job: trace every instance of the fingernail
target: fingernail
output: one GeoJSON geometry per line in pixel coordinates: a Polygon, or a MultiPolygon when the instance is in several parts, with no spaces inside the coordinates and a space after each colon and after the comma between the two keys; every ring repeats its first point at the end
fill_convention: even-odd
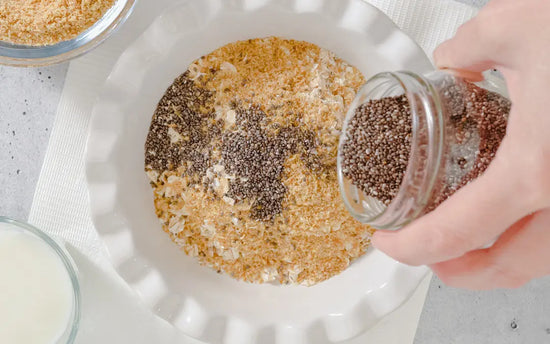
{"type": "Polygon", "coordinates": [[[484,79],[483,74],[479,72],[467,70],[465,69],[451,68],[445,67],[438,67],[440,70],[445,71],[465,80],[472,82],[476,82],[483,81],[484,79]]]}

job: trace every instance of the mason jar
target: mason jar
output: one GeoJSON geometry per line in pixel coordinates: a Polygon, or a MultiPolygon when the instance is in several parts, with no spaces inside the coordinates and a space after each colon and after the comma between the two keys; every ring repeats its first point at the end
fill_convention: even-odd
{"type": "MultiPolygon", "coordinates": [[[[415,219],[433,210],[456,191],[481,174],[493,158],[497,148],[505,134],[506,124],[510,106],[504,81],[497,71],[490,71],[483,74],[484,80],[474,83],[466,80],[463,73],[449,70],[438,70],[422,75],[407,71],[381,73],[371,78],[359,91],[346,116],[340,139],[337,168],[341,195],[348,210],[358,220],[378,229],[398,229],[415,219]],[[364,191],[369,188],[350,178],[350,168],[342,153],[344,144],[350,139],[348,132],[350,124],[359,108],[379,99],[404,96],[410,110],[410,150],[398,189],[391,201],[382,202],[372,194],[364,191]],[[484,97],[502,107],[502,116],[496,116],[497,120],[483,113],[486,109],[484,105],[479,103],[484,97]],[[484,127],[468,124],[472,117],[482,118],[486,117],[484,127]],[[487,130],[498,130],[497,134],[492,134],[490,143],[485,137],[487,130]]],[[[359,152],[355,156],[364,157],[372,152],[359,152]]],[[[354,161],[354,168],[361,168],[361,162],[354,161]]]]}

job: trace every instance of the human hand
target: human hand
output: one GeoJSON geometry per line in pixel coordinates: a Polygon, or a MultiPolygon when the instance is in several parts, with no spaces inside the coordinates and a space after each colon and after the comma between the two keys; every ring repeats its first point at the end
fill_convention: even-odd
{"type": "Polygon", "coordinates": [[[446,285],[471,289],[483,289],[519,287],[534,278],[550,274],[550,24],[550,0],[493,0],[473,19],[462,26],[455,37],[439,46],[434,55],[438,67],[479,72],[492,68],[498,68],[506,78],[512,106],[506,135],[493,161],[483,175],[457,192],[433,211],[398,231],[377,231],[373,237],[373,244],[379,249],[398,260],[411,265],[428,264],[446,285]],[[482,248],[496,240],[490,248],[482,248]]]}

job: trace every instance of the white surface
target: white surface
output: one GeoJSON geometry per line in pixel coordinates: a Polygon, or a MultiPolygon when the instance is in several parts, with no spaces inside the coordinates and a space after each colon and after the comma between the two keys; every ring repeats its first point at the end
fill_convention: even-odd
{"type": "MultiPolygon", "coordinates": [[[[110,68],[122,50],[150,21],[169,1],[140,1],[134,15],[116,36],[94,52],[71,63],[48,149],[29,218],[31,222],[43,229],[65,238],[93,262],[88,265],[104,264],[103,251],[91,222],[84,178],[84,167],[83,158],[86,133],[88,128],[91,106],[110,68]]],[[[164,322],[152,321],[147,312],[139,312],[135,309],[143,309],[132,303],[127,303],[128,309],[115,308],[108,310],[93,300],[111,296],[107,290],[121,297],[125,287],[113,274],[101,273],[89,276],[83,273],[84,305],[82,327],[77,343],[108,343],[124,334],[124,342],[151,343],[152,332],[156,343],[174,343],[176,334],[169,331],[164,322]],[[112,313],[121,315],[119,311],[127,316],[114,318],[113,322],[122,326],[101,326],[112,313]],[[103,283],[109,287],[104,288],[105,294],[101,294],[94,285],[103,283]],[[120,287],[120,292],[114,290],[120,287]]],[[[420,43],[429,55],[435,44],[449,37],[460,23],[475,13],[474,9],[454,3],[431,0],[409,2],[404,0],[394,1],[372,0],[420,43]]],[[[410,299],[416,302],[408,304],[415,310],[404,314],[408,316],[397,322],[380,324],[384,330],[378,331],[376,326],[357,342],[370,341],[390,344],[389,339],[401,334],[394,343],[411,343],[415,332],[401,331],[403,323],[416,325],[425,293],[424,289],[418,291],[421,297],[410,299]]]]}
{"type": "MultiPolygon", "coordinates": [[[[183,335],[177,329],[166,322],[160,320],[146,307],[137,302],[131,290],[110,266],[98,266],[76,249],[69,247],[69,251],[79,268],[83,299],[82,306],[85,313],[80,325],[80,330],[76,343],[80,344],[117,343],[124,344],[128,343],[157,344],[204,344],[199,341],[183,335]]],[[[365,334],[344,343],[347,344],[364,344],[368,342],[384,344],[401,344],[412,343],[415,333],[421,309],[431,277],[427,276],[413,295],[403,306],[383,319],[365,334]]]]}
{"type": "Polygon", "coordinates": [[[421,49],[377,9],[360,0],[339,1],[337,6],[317,6],[323,2],[291,2],[252,0],[239,4],[218,0],[193,0],[180,7],[175,7],[162,14],[121,56],[112,71],[93,110],[87,156],[87,167],[92,214],[96,228],[109,249],[111,261],[119,273],[155,313],[193,337],[216,343],[317,343],[342,341],[356,336],[403,303],[411,295],[427,272],[427,267],[407,267],[373,249],[343,273],[313,287],[245,284],[200,266],[197,260],[186,256],[164,233],[154,213],[152,191],[143,169],[143,149],[153,112],[166,89],[194,60],[229,42],[272,35],[311,42],[328,49],[361,70],[367,78],[381,71],[406,69],[422,73],[432,69],[432,65],[421,49]]]}
{"type": "Polygon", "coordinates": [[[35,344],[35,343],[54,344],[64,333],[73,310],[73,296],[72,285],[65,266],[52,248],[35,236],[25,232],[13,225],[0,222],[0,343],[35,344]]]}

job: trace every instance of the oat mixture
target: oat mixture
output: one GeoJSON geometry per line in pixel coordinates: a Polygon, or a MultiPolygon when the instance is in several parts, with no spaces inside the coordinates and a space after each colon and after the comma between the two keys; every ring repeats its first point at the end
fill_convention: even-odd
{"type": "Polygon", "coordinates": [[[366,252],[372,229],[354,220],[344,207],[339,194],[336,172],[337,145],[344,114],[364,79],[360,72],[328,51],[309,43],[271,37],[231,43],[197,60],[169,87],[155,111],[146,143],[145,168],[154,190],[156,213],[172,240],[203,264],[242,280],[253,282],[274,282],[310,285],[323,281],[344,270],[355,259],[366,252]]]}
{"type": "Polygon", "coordinates": [[[40,46],[54,44],[74,38],[97,22],[114,4],[116,0],[0,0],[0,41],[4,41],[17,44],[40,46]]]}

